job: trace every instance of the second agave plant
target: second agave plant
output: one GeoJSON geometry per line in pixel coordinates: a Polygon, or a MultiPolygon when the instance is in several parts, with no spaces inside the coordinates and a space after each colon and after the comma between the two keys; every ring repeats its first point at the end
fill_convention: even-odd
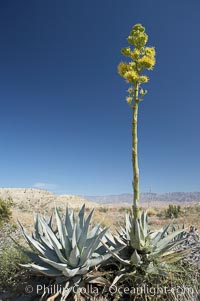
{"type": "Polygon", "coordinates": [[[132,214],[126,215],[125,226],[121,227],[121,231],[119,231],[119,238],[116,237],[114,241],[107,236],[107,239],[114,249],[118,248],[123,245],[123,248],[117,254],[105,245],[114,258],[119,262],[119,270],[112,283],[115,284],[119,281],[129,280],[133,279],[134,285],[143,283],[146,278],[157,279],[157,277],[168,277],[176,268],[174,264],[183,259],[190,251],[190,249],[183,249],[182,244],[185,240],[185,229],[177,229],[172,225],[168,224],[159,230],[152,231],[149,226],[147,213],[143,211],[137,220],[132,214]]]}

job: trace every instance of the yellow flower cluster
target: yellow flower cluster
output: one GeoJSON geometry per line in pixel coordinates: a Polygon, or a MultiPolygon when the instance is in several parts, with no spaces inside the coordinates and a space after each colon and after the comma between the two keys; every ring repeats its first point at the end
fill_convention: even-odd
{"type": "MultiPolygon", "coordinates": [[[[147,47],[145,46],[148,40],[148,36],[145,32],[145,28],[140,24],[136,24],[132,29],[128,39],[129,44],[134,45],[133,49],[130,47],[122,48],[121,53],[132,60],[129,62],[121,62],[118,66],[118,72],[126,81],[132,85],[128,90],[129,96],[127,96],[126,101],[131,105],[133,101],[137,99],[141,100],[137,95],[137,91],[141,84],[149,82],[149,78],[145,75],[142,74],[143,69],[152,70],[156,62],[155,57],[156,53],[154,47],[147,47]]],[[[146,90],[140,89],[139,93],[142,98],[147,92],[146,90]]]]}
{"type": "Polygon", "coordinates": [[[134,84],[139,81],[140,76],[136,70],[136,66],[134,62],[127,63],[123,62],[121,62],[118,66],[118,71],[121,76],[125,78],[127,82],[134,84]]]}
{"type": "Polygon", "coordinates": [[[121,76],[126,79],[127,82],[130,83],[134,84],[139,83],[145,83],[149,81],[148,77],[144,75],[140,75],[137,71],[135,66],[135,62],[133,65],[131,61],[128,65],[128,63],[121,62],[118,66],[118,71],[121,76]]]}
{"type": "Polygon", "coordinates": [[[131,51],[130,47],[125,47],[127,48],[123,48],[122,47],[121,52],[124,56],[130,56],[131,55],[131,51]]]}
{"type": "Polygon", "coordinates": [[[155,48],[153,47],[146,47],[145,50],[145,54],[150,57],[155,57],[156,53],[155,48]]]}
{"type": "Polygon", "coordinates": [[[139,77],[139,82],[142,83],[147,83],[149,80],[150,79],[146,76],[144,75],[139,77]]]}
{"type": "Polygon", "coordinates": [[[140,24],[136,24],[132,29],[130,34],[128,38],[128,42],[132,45],[139,49],[143,48],[146,44],[148,40],[148,37],[146,33],[145,32],[145,28],[140,24]]]}
{"type": "Polygon", "coordinates": [[[138,82],[139,76],[139,75],[136,71],[132,70],[133,71],[127,71],[124,75],[123,77],[128,81],[126,82],[132,83],[134,84],[137,80],[138,82]]]}
{"type": "Polygon", "coordinates": [[[132,29],[131,32],[131,33],[136,32],[145,32],[145,29],[141,24],[137,23],[139,24],[135,24],[132,29]]]}
{"type": "Polygon", "coordinates": [[[140,68],[140,70],[142,70],[146,68],[146,69],[151,70],[152,70],[155,64],[155,57],[151,57],[146,55],[145,54],[142,58],[138,59],[138,64],[140,68]]]}
{"type": "Polygon", "coordinates": [[[118,71],[121,76],[124,77],[124,75],[128,70],[129,72],[129,64],[128,64],[124,62],[120,62],[118,66],[118,71]]]}
{"type": "Polygon", "coordinates": [[[138,65],[141,71],[144,69],[152,70],[155,65],[155,54],[156,56],[155,48],[153,47],[145,47],[143,56],[137,60],[138,64],[138,65]]]}
{"type": "Polygon", "coordinates": [[[132,61],[130,62],[129,63],[129,68],[131,68],[131,70],[136,70],[136,63],[132,61]]]}
{"type": "Polygon", "coordinates": [[[131,52],[130,56],[133,60],[137,60],[140,55],[140,50],[136,48],[135,47],[134,51],[131,52]]]}

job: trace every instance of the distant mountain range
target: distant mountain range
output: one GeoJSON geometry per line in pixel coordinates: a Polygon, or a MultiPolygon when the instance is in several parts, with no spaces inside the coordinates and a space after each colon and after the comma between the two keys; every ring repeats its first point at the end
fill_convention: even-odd
{"type": "MultiPolygon", "coordinates": [[[[141,193],[140,198],[141,198],[141,202],[191,202],[200,202],[200,192],[174,192],[170,193],[159,194],[155,193],[141,193]]],[[[85,196],[83,197],[89,200],[100,204],[119,203],[131,203],[132,201],[132,194],[125,193],[123,194],[117,195],[97,196],[85,196]]]]}
{"type": "MultiPolygon", "coordinates": [[[[117,206],[119,205],[124,206],[129,205],[132,201],[132,194],[125,193],[117,195],[98,196],[94,196],[62,195],[57,195],[51,192],[44,190],[32,188],[0,188],[0,198],[7,200],[10,195],[17,206],[18,207],[25,210],[33,210],[40,208],[47,209],[53,208],[57,203],[60,206],[66,206],[66,204],[73,208],[79,207],[85,204],[87,208],[94,207],[98,207],[104,204],[112,204],[117,206]]],[[[152,193],[141,193],[140,198],[141,202],[146,203],[145,206],[149,203],[155,203],[162,202],[162,206],[166,203],[174,202],[175,203],[179,202],[186,203],[200,203],[200,192],[175,192],[171,193],[166,193],[162,194],[152,193]]]]}

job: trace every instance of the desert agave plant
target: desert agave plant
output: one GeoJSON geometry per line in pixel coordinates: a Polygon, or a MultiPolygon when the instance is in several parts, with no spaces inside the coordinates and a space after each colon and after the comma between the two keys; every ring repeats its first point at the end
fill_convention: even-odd
{"type": "MultiPolygon", "coordinates": [[[[80,283],[90,270],[93,267],[101,264],[108,259],[111,255],[102,244],[101,241],[104,237],[108,229],[107,228],[101,229],[101,225],[99,224],[91,228],[90,225],[93,212],[92,210],[86,219],[85,216],[85,206],[83,206],[79,212],[77,218],[75,216],[74,211],[69,212],[68,207],[63,221],[57,208],[55,208],[56,224],[56,228],[53,227],[53,217],[48,221],[42,216],[38,214],[35,214],[34,219],[34,232],[32,235],[28,235],[22,225],[20,224],[24,237],[33,251],[25,251],[32,261],[32,263],[20,266],[50,277],[53,277],[60,281],[65,281],[69,292],[69,286],[80,283]]],[[[67,295],[65,295],[62,300],[67,297],[67,295]]],[[[91,281],[95,282],[94,277],[91,281]]]]}
{"type": "MultiPolygon", "coordinates": [[[[170,224],[159,231],[150,231],[148,223],[147,213],[143,211],[142,214],[139,205],[140,201],[139,176],[138,147],[138,111],[140,103],[148,91],[142,88],[143,84],[147,83],[149,79],[146,75],[146,71],[150,71],[154,68],[156,61],[156,52],[154,47],[147,46],[148,36],[144,28],[141,24],[137,24],[132,27],[130,34],[127,39],[129,46],[121,49],[121,52],[126,59],[118,65],[119,76],[123,77],[130,86],[127,91],[129,95],[126,99],[132,111],[132,157],[133,179],[132,183],[133,189],[133,199],[132,214],[126,216],[125,228],[122,228],[119,237],[125,247],[117,254],[105,245],[116,259],[121,263],[123,267],[120,272],[120,276],[130,273],[134,273],[139,275],[152,274],[162,274],[166,272],[171,264],[179,260],[184,256],[186,251],[175,248],[183,241],[181,237],[184,230],[172,230],[169,234],[170,224]]],[[[110,240],[112,247],[120,245],[122,243],[116,240],[110,240]]]]}
{"type": "Polygon", "coordinates": [[[139,267],[147,274],[167,274],[173,264],[180,260],[188,254],[189,250],[184,250],[177,248],[185,239],[183,234],[185,230],[184,229],[176,230],[173,225],[170,232],[170,224],[157,231],[150,231],[148,221],[148,217],[147,212],[143,211],[137,220],[132,214],[126,216],[125,227],[121,227],[121,231],[119,233],[119,238],[114,241],[107,236],[107,240],[113,248],[119,248],[120,244],[125,247],[117,254],[115,253],[105,245],[112,255],[116,259],[125,267],[124,272],[136,272],[136,268],[139,267]]]}
{"type": "Polygon", "coordinates": [[[125,79],[130,86],[127,91],[129,96],[125,98],[132,111],[132,157],[133,179],[132,183],[133,191],[133,213],[135,218],[139,218],[140,213],[139,206],[140,197],[139,180],[138,144],[138,116],[139,104],[144,98],[148,91],[142,88],[143,84],[147,83],[149,80],[149,76],[148,78],[145,72],[153,69],[155,65],[156,61],[155,56],[156,56],[156,52],[154,47],[147,47],[148,37],[144,27],[140,24],[137,24],[132,27],[130,34],[127,39],[129,46],[121,49],[121,52],[128,61],[123,61],[119,63],[118,68],[119,75],[125,79]]]}

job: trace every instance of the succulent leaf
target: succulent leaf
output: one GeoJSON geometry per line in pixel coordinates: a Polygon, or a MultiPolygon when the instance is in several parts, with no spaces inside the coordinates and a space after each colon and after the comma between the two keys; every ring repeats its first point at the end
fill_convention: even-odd
{"type": "Polygon", "coordinates": [[[41,266],[33,264],[27,264],[25,265],[21,265],[22,267],[30,269],[36,272],[38,272],[42,274],[47,276],[54,277],[60,276],[63,274],[60,271],[52,267],[50,267],[48,268],[43,265],[44,266],[41,266]]]}
{"type": "Polygon", "coordinates": [[[75,245],[70,254],[69,258],[69,262],[72,267],[74,267],[78,266],[79,261],[80,257],[80,253],[78,248],[77,245],[75,245]]]}
{"type": "Polygon", "coordinates": [[[66,227],[69,238],[72,238],[73,230],[73,224],[71,222],[70,216],[69,209],[70,208],[66,207],[65,222],[65,227],[66,227]]]}
{"type": "Polygon", "coordinates": [[[79,223],[81,231],[82,229],[83,231],[84,224],[84,220],[85,208],[85,204],[84,204],[81,209],[78,215],[79,223]]]}
{"type": "Polygon", "coordinates": [[[104,261],[105,261],[111,257],[111,255],[112,254],[108,253],[107,254],[99,256],[95,258],[89,259],[88,261],[88,265],[91,267],[96,266],[103,262],[104,261]]]}
{"type": "Polygon", "coordinates": [[[157,245],[157,249],[158,249],[161,248],[159,249],[163,248],[169,244],[167,243],[169,243],[179,234],[183,232],[183,230],[178,230],[176,231],[175,231],[171,233],[165,237],[160,239],[160,241],[158,241],[157,245]]]}
{"type": "Polygon", "coordinates": [[[133,265],[137,265],[141,262],[141,258],[138,254],[136,250],[135,250],[132,255],[130,260],[133,265]]]}
{"type": "Polygon", "coordinates": [[[65,234],[66,234],[63,230],[63,224],[59,213],[57,208],[55,208],[55,213],[57,222],[58,232],[62,247],[63,249],[65,246],[65,234]]]}
{"type": "Polygon", "coordinates": [[[88,232],[91,220],[94,210],[92,210],[90,214],[88,216],[85,222],[82,232],[82,234],[79,239],[78,242],[79,249],[82,250],[84,245],[85,245],[86,239],[87,241],[88,232]]]}

